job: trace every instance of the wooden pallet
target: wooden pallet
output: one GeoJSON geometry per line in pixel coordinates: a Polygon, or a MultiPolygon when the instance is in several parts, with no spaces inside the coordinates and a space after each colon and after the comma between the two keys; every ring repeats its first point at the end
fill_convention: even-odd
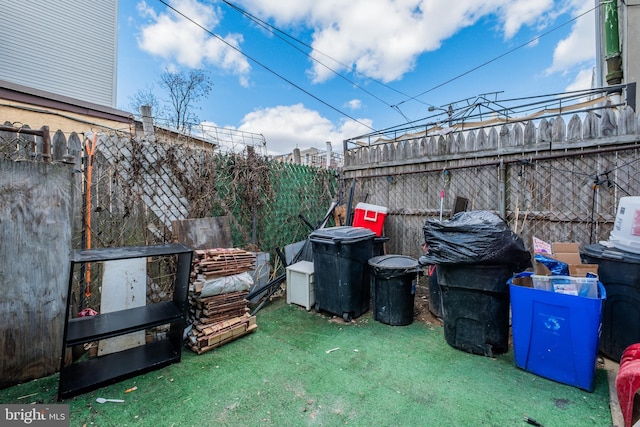
{"type": "Polygon", "coordinates": [[[254,269],[256,264],[256,256],[254,253],[235,248],[219,248],[215,249],[198,250],[194,251],[193,266],[192,274],[199,276],[206,280],[243,273],[254,269]]]}
{"type": "Polygon", "coordinates": [[[213,349],[221,346],[251,332],[257,328],[256,317],[248,314],[204,327],[197,327],[192,329],[193,334],[189,338],[189,348],[198,354],[202,354],[213,349]]]}
{"type": "Polygon", "coordinates": [[[187,346],[198,354],[204,353],[227,343],[251,332],[257,328],[256,317],[249,314],[248,302],[246,298],[248,291],[231,292],[223,294],[204,297],[199,296],[201,289],[198,284],[202,285],[204,280],[238,274],[251,270],[255,267],[255,254],[238,249],[206,249],[194,251],[194,257],[191,274],[192,289],[189,299],[189,315],[192,327],[187,335],[187,346]]]}

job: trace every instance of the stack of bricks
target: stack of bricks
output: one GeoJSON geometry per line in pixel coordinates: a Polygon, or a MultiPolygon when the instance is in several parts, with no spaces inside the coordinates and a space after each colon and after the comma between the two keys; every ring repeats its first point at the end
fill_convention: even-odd
{"type": "Polygon", "coordinates": [[[199,355],[227,343],[251,332],[257,328],[256,317],[249,314],[248,302],[246,298],[248,290],[229,292],[211,296],[202,296],[201,292],[207,280],[244,273],[254,268],[255,264],[255,254],[231,247],[230,249],[210,249],[194,251],[194,258],[192,266],[189,319],[192,326],[187,335],[187,346],[199,355]]]}

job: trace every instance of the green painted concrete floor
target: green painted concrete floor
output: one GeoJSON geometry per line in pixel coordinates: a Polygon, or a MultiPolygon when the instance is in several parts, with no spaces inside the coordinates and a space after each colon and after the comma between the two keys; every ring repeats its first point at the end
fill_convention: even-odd
{"type": "MultiPolygon", "coordinates": [[[[282,297],[266,304],[257,316],[258,330],[201,356],[184,349],[182,362],[63,401],[70,406],[70,426],[469,426],[529,426],[524,417],[532,418],[545,427],[590,426],[612,426],[612,417],[609,402],[609,387],[606,370],[598,369],[595,376],[595,390],[591,393],[536,376],[514,366],[512,351],[494,358],[469,354],[451,347],[445,341],[442,328],[418,320],[407,326],[391,326],[375,321],[369,311],[349,324],[326,313],[307,312],[303,307],[287,304],[282,297]],[[124,403],[96,403],[96,397],[124,399],[124,403]],[[136,390],[128,394],[124,391],[135,386],[136,390]]],[[[57,375],[0,390],[0,403],[56,403],[57,375]]]]}

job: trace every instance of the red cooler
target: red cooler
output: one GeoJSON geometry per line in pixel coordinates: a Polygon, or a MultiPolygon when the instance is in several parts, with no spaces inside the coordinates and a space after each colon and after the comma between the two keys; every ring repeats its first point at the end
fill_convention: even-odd
{"type": "Polygon", "coordinates": [[[364,227],[375,232],[377,237],[381,237],[385,218],[387,214],[388,210],[386,207],[364,203],[358,203],[355,208],[353,224],[354,227],[364,227]]]}

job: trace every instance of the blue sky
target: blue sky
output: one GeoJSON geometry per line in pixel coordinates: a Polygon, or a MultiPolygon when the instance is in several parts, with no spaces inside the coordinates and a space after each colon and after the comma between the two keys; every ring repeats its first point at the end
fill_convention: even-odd
{"type": "Polygon", "coordinates": [[[132,96],[139,90],[151,90],[161,99],[166,98],[157,81],[164,70],[204,69],[214,85],[209,97],[199,103],[195,112],[205,128],[215,126],[263,134],[269,154],[284,154],[296,147],[325,149],[329,140],[335,150],[341,150],[344,139],[430,116],[429,106],[442,107],[477,95],[498,92],[489,98],[509,99],[589,88],[595,60],[595,0],[239,0],[231,2],[212,0],[125,0],[119,2],[117,107],[128,110],[132,96]],[[293,38],[267,31],[231,6],[235,6],[293,38]],[[186,20],[164,3],[190,18],[186,20]],[[310,59],[312,48],[317,62],[310,59]]]}

